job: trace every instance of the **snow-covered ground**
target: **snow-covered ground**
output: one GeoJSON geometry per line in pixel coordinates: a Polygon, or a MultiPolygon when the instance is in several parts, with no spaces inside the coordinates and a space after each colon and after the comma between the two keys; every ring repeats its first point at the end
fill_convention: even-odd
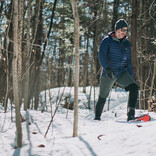
{"type": "MultiPolygon", "coordinates": [[[[70,101],[73,101],[73,89],[66,87],[61,103],[48,132],[45,139],[44,136],[51,120],[50,103],[53,103],[52,108],[52,112],[54,112],[56,105],[56,99],[60,98],[64,88],[57,88],[50,91],[46,91],[47,96],[46,101],[44,97],[45,93],[43,91],[40,97],[40,102],[42,105],[38,111],[33,110],[29,110],[25,112],[21,109],[21,113],[27,121],[23,122],[22,121],[23,144],[22,148],[15,149],[16,143],[15,113],[13,109],[13,122],[11,122],[11,113],[10,108],[7,113],[4,113],[3,107],[0,104],[0,156],[70,156],[152,156],[156,155],[156,113],[152,112],[149,113],[152,118],[152,120],[148,122],[127,122],[126,112],[128,93],[123,90],[112,91],[110,101],[109,112],[108,109],[108,100],[105,106],[105,110],[102,116],[102,121],[97,121],[93,120],[94,118],[93,104],[94,102],[94,93],[92,87],[91,104],[91,109],[89,110],[85,108],[88,104],[88,99],[89,95],[90,87],[87,87],[87,94],[82,93],[82,88],[79,89],[79,109],[78,132],[78,137],[72,137],[73,133],[73,110],[68,110],[62,107],[65,97],[71,95],[70,101]],[[46,105],[44,104],[48,104],[47,111],[41,113],[40,109],[41,110],[46,105]],[[49,95],[51,95],[51,102],[49,102],[49,95]]],[[[141,110],[137,110],[136,115],[146,114],[148,112],[141,110]]],[[[99,88],[95,88],[95,99],[97,100],[98,96],[99,88]]]]}

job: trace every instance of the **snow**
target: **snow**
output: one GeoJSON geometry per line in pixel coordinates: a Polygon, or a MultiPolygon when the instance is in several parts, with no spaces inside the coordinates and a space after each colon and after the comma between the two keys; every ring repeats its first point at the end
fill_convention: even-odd
{"type": "MultiPolygon", "coordinates": [[[[82,88],[79,88],[79,108],[78,131],[78,137],[72,137],[73,133],[73,110],[68,110],[62,107],[65,97],[71,97],[68,100],[72,102],[74,98],[74,88],[66,87],[63,96],[61,103],[52,123],[46,136],[44,137],[51,119],[51,112],[50,108],[49,95],[51,96],[52,110],[53,114],[56,107],[56,98],[58,102],[64,88],[57,88],[46,91],[47,96],[47,101],[44,100],[45,91],[42,92],[40,98],[40,108],[38,111],[32,110],[24,111],[21,108],[21,114],[27,121],[22,122],[23,144],[22,148],[14,148],[16,145],[16,136],[15,115],[15,111],[13,108],[13,123],[11,120],[11,112],[10,105],[7,113],[5,113],[1,104],[0,107],[0,156],[48,156],[117,156],[154,156],[156,152],[156,119],[156,113],[150,111],[149,113],[152,118],[152,120],[148,122],[127,122],[126,119],[128,93],[123,90],[119,89],[116,91],[113,89],[110,96],[110,105],[108,111],[108,100],[106,103],[101,121],[94,121],[94,90],[92,87],[91,104],[91,110],[87,109],[90,87],[87,87],[87,94],[82,93],[82,88]],[[45,108],[45,104],[48,104],[47,111],[41,113],[41,109],[45,108]],[[44,145],[44,147],[37,147],[40,145],[44,145]]],[[[148,113],[147,111],[141,110],[136,110],[136,116],[148,113]]],[[[99,89],[97,86],[95,89],[95,100],[97,101],[99,89]]]]}

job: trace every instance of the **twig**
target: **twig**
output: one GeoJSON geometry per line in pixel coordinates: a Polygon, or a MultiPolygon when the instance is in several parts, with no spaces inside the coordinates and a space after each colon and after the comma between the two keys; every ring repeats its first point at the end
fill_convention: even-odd
{"type": "Polygon", "coordinates": [[[97,137],[100,141],[101,139],[101,137],[105,135],[102,134],[97,137]]]}
{"type": "Polygon", "coordinates": [[[64,95],[65,87],[64,87],[61,97],[55,109],[53,116],[52,116],[49,124],[46,132],[44,136],[46,139],[46,136],[50,127],[50,126],[53,121],[55,115],[57,111],[63,96],[64,95]]]}
{"type": "Polygon", "coordinates": [[[149,15],[154,21],[155,23],[155,20],[153,16],[151,14],[152,7],[155,3],[155,0],[154,0],[150,6],[149,11],[149,15]]]}

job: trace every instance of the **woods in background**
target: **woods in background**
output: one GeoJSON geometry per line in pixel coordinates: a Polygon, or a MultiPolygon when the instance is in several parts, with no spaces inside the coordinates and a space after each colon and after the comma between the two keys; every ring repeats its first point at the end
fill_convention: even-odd
{"type": "MultiPolygon", "coordinates": [[[[74,40],[74,20],[70,1],[62,0],[22,0],[17,4],[17,8],[15,8],[14,0],[6,1],[2,0],[0,3],[0,82],[0,101],[7,111],[8,98],[14,104],[16,100],[15,97],[18,96],[19,104],[20,106],[24,98],[24,109],[31,108],[37,109],[39,102],[39,95],[41,91],[51,88],[65,86],[74,86],[74,77],[75,71],[74,65],[75,61],[74,40]],[[14,90],[17,86],[18,92],[14,90]]],[[[155,10],[156,4],[155,0],[142,0],[138,1],[124,0],[93,0],[78,0],[78,9],[80,29],[79,46],[80,59],[79,64],[79,85],[84,88],[84,93],[86,86],[99,86],[100,65],[98,61],[98,50],[101,39],[105,37],[109,31],[113,31],[115,22],[120,18],[122,18],[126,20],[130,26],[128,34],[132,47],[132,51],[133,67],[135,72],[135,76],[140,88],[140,100],[138,103],[138,108],[147,109],[151,86],[154,68],[154,62],[156,58],[156,37],[156,17],[155,10]]],[[[156,79],[154,79],[154,85],[152,91],[152,95],[156,94],[156,79]]]]}

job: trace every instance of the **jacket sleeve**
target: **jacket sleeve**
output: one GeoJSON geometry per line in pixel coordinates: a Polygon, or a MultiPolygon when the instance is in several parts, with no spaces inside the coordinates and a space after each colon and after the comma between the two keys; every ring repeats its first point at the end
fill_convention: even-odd
{"type": "Polygon", "coordinates": [[[134,77],[133,68],[132,67],[132,63],[131,50],[130,44],[129,42],[128,49],[129,52],[128,57],[128,71],[131,76],[134,77]]]}
{"type": "Polygon", "coordinates": [[[109,42],[109,38],[107,37],[105,38],[104,38],[100,44],[99,52],[98,57],[100,63],[103,68],[104,69],[105,69],[109,66],[107,58],[108,58],[108,54],[109,42]]]}

